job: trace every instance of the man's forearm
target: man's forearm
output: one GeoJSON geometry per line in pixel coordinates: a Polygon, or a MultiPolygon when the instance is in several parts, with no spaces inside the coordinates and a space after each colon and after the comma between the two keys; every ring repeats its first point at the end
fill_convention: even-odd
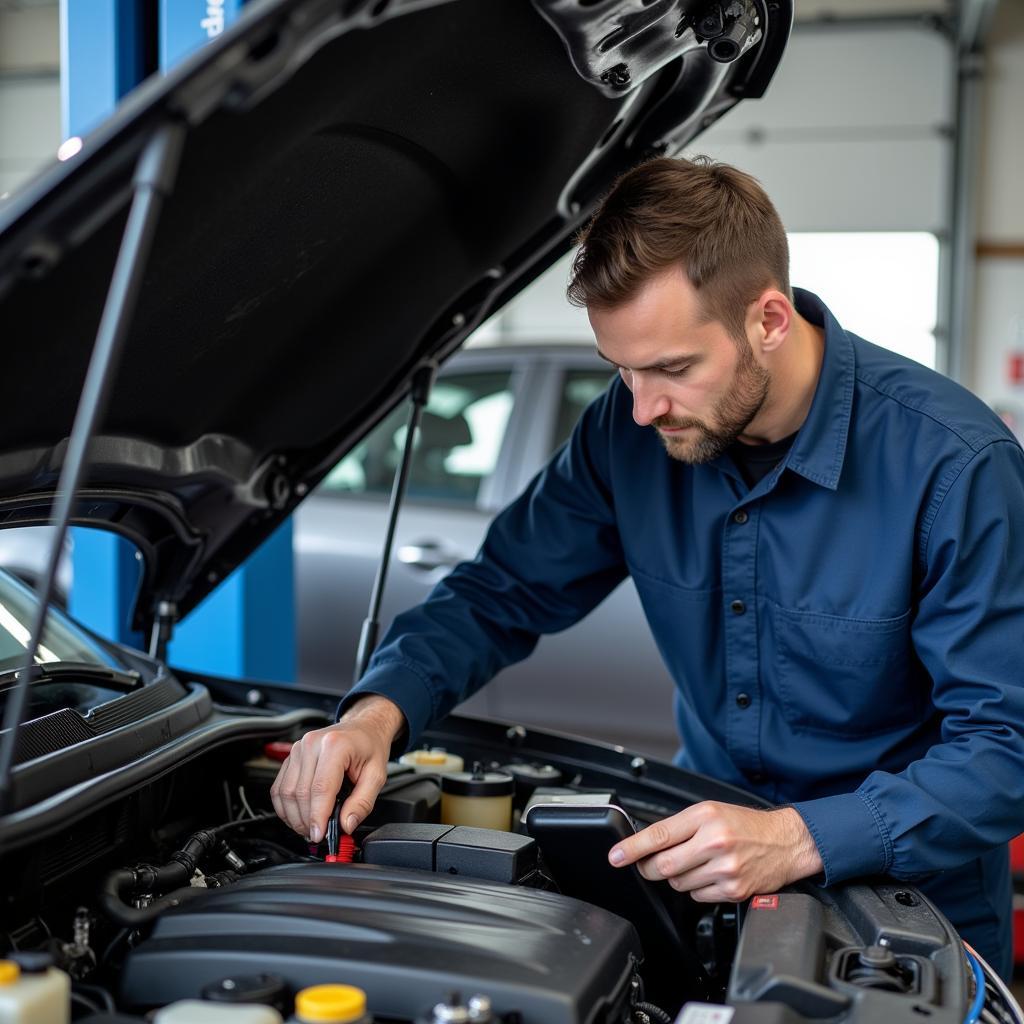
{"type": "Polygon", "coordinates": [[[407,723],[403,712],[393,701],[379,694],[372,693],[358,697],[338,720],[344,722],[353,722],[357,721],[378,731],[384,741],[390,746],[394,744],[400,735],[407,730],[407,723]]]}

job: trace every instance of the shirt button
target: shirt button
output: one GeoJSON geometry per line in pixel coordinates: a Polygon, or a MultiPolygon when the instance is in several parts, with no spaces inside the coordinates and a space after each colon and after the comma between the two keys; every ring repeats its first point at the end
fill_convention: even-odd
{"type": "Polygon", "coordinates": [[[730,607],[732,612],[737,615],[741,615],[745,613],[746,607],[743,601],[739,600],[735,600],[731,602],[730,607]]]}
{"type": "Polygon", "coordinates": [[[749,777],[751,782],[755,784],[760,784],[764,782],[767,778],[761,773],[754,773],[749,777]]]}
{"type": "Polygon", "coordinates": [[[748,708],[751,704],[751,699],[749,695],[745,693],[741,693],[736,696],[736,703],[739,708],[744,709],[748,708]]]}
{"type": "Polygon", "coordinates": [[[734,522],[741,525],[746,523],[749,518],[748,513],[744,510],[738,510],[733,517],[734,522]]]}

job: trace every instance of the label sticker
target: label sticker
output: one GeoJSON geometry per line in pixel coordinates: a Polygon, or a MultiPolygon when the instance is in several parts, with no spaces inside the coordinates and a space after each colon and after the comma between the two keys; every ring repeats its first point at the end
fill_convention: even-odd
{"type": "Polygon", "coordinates": [[[752,898],[750,905],[751,909],[777,909],[779,905],[779,895],[757,895],[752,898]]]}
{"type": "Polygon", "coordinates": [[[698,1003],[690,1003],[684,1004],[675,1024],[730,1024],[734,1015],[734,1008],[726,1006],[698,1003]]]}

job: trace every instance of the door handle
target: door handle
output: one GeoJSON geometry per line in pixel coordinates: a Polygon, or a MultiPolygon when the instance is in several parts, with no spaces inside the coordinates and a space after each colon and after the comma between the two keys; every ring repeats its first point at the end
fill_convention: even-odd
{"type": "Polygon", "coordinates": [[[421,541],[416,543],[400,546],[397,552],[397,557],[400,562],[413,568],[428,571],[444,568],[452,568],[464,559],[459,553],[446,548],[437,541],[421,541]]]}

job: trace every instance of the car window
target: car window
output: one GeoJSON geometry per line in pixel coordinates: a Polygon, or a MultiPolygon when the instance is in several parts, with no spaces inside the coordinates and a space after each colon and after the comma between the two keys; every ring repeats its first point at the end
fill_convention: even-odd
{"type": "MultiPolygon", "coordinates": [[[[494,470],[513,404],[510,370],[446,375],[436,381],[422,421],[408,483],[408,499],[475,505],[482,483],[494,470]]],[[[321,486],[321,492],[332,494],[389,495],[405,442],[409,403],[403,403],[334,468],[321,486]]]]}
{"type": "MultiPolygon", "coordinates": [[[[0,673],[21,668],[25,657],[37,605],[36,595],[20,581],[0,569],[0,673]]],[[[85,634],[57,608],[51,606],[36,657],[36,663],[70,662],[104,666],[117,666],[117,662],[101,647],[85,634]]]]}
{"type": "Polygon", "coordinates": [[[610,382],[612,375],[606,369],[594,369],[590,370],[569,370],[564,375],[552,446],[552,452],[565,442],[583,411],[590,402],[603,392],[610,382]]]}

